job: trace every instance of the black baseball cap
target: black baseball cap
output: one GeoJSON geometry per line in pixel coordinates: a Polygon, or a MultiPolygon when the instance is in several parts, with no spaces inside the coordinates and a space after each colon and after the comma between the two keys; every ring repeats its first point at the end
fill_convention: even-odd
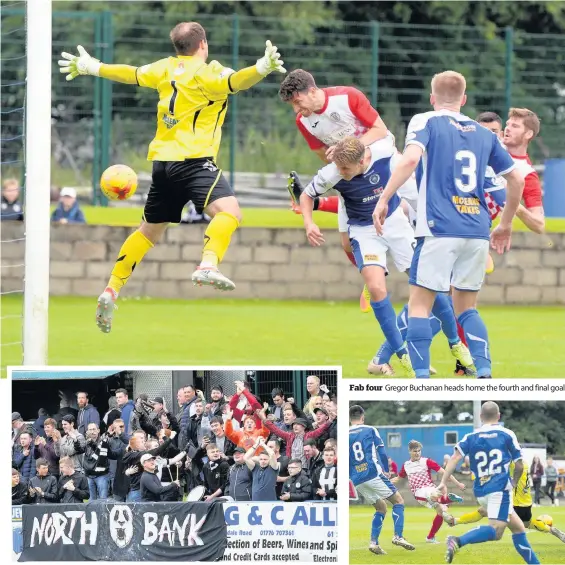
{"type": "Polygon", "coordinates": [[[234,450],[234,454],[235,452],[242,453],[246,453],[246,450],[244,448],[240,447],[236,447],[234,450]]]}

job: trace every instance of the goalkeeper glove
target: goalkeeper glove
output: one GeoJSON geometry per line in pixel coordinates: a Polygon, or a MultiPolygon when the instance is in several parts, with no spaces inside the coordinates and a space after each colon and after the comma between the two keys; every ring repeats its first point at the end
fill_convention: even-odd
{"type": "Polygon", "coordinates": [[[271,41],[267,39],[266,44],[265,55],[256,62],[256,71],[264,77],[274,71],[286,73],[286,69],[282,66],[284,62],[281,60],[276,46],[272,45],[271,41]]]}
{"type": "Polygon", "coordinates": [[[68,81],[72,80],[79,75],[86,75],[99,76],[101,62],[89,55],[83,47],[80,44],[77,48],[80,56],[76,56],[66,52],[61,53],[63,60],[59,60],[60,72],[67,74],[66,79],[68,81]]]}

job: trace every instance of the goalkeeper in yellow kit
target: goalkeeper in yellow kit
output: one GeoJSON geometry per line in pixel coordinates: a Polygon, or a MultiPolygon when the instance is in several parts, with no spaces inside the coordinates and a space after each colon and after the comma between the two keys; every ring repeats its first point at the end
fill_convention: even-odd
{"type": "Polygon", "coordinates": [[[93,58],[79,45],[78,56],[63,52],[59,64],[68,81],[80,75],[90,75],[157,90],[159,95],[156,135],[149,147],[148,159],[153,162],[152,181],[140,227],[126,239],[120,251],[106,288],[99,298],[96,318],[99,328],[106,333],[110,332],[115,301],[120,291],[144,256],[161,238],[169,223],[180,223],[183,207],[191,200],[199,213],[204,212],[213,218],[205,231],[201,264],[191,277],[194,285],[209,285],[221,290],[234,290],[235,284],[220,272],[218,267],[241,220],[241,212],[233,190],[215,163],[221,140],[221,128],[225,118],[229,95],[252,87],[273,71],[286,73],[276,47],[267,41],[264,56],[254,65],[235,72],[214,61],[207,65],[208,45],[204,28],[196,22],[183,22],[174,27],[169,34],[177,55],[140,67],[104,64],[93,58]]]}
{"type": "MultiPolygon", "coordinates": [[[[565,533],[553,526],[549,526],[539,520],[532,518],[532,506],[533,502],[531,494],[531,486],[529,472],[527,466],[524,466],[523,472],[513,490],[513,508],[515,513],[522,521],[526,528],[543,532],[550,533],[565,543],[565,533]]],[[[476,510],[465,514],[458,518],[448,514],[444,516],[444,519],[449,526],[478,522],[483,518],[487,516],[487,512],[482,506],[476,510]]],[[[510,465],[510,476],[513,476],[515,464],[513,461],[510,465]]]]}

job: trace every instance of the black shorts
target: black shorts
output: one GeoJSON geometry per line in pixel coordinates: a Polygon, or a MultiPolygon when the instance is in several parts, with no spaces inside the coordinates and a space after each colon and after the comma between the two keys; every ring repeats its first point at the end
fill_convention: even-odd
{"type": "Polygon", "coordinates": [[[153,161],[152,181],[144,211],[143,219],[149,223],[180,223],[183,209],[188,201],[192,201],[200,215],[206,206],[220,198],[234,195],[233,190],[219,169],[211,158],[196,158],[178,162],[153,161]]]}
{"type": "Polygon", "coordinates": [[[513,508],[517,516],[525,523],[530,522],[532,518],[532,507],[530,506],[524,507],[518,506],[514,506],[513,508]]]}

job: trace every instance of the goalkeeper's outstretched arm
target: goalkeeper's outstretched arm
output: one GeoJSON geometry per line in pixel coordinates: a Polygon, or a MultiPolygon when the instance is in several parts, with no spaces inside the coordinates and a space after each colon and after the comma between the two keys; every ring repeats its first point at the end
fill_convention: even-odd
{"type": "MultiPolygon", "coordinates": [[[[66,81],[72,80],[79,75],[88,75],[97,76],[118,82],[129,84],[138,84],[137,72],[138,68],[134,66],[119,64],[105,64],[89,55],[83,47],[79,45],[77,49],[79,53],[78,57],[66,52],[62,53],[62,59],[58,61],[60,72],[66,74],[66,81]]],[[[266,76],[274,71],[285,73],[284,64],[276,47],[270,41],[266,41],[265,54],[254,65],[229,74],[228,80],[231,92],[248,89],[259,82],[266,76]]]]}

